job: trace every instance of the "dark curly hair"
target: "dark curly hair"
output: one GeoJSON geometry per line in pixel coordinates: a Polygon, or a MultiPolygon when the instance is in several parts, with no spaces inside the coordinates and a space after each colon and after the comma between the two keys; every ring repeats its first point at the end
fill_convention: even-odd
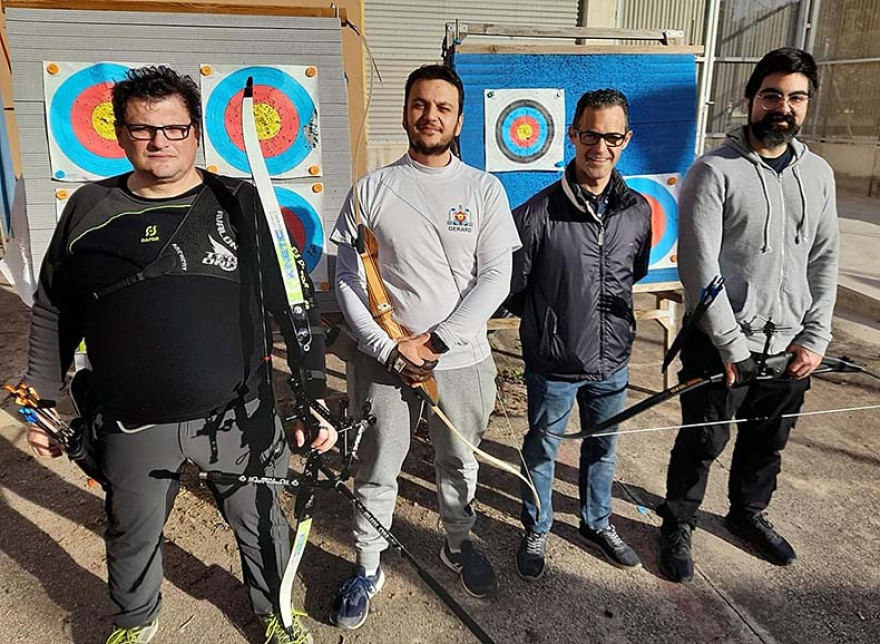
{"type": "Polygon", "coordinates": [[[405,87],[405,94],[404,109],[406,109],[412,86],[419,80],[442,80],[452,85],[457,89],[459,97],[459,115],[463,113],[464,97],[464,89],[462,81],[457,73],[451,68],[445,65],[433,64],[421,66],[412,72],[407,79],[405,87]]]}
{"type": "Polygon", "coordinates": [[[576,106],[572,125],[576,127],[584,111],[588,107],[594,109],[603,109],[618,106],[623,109],[625,120],[628,127],[629,113],[629,108],[626,96],[620,90],[609,88],[586,91],[578,101],[576,106]]]}
{"type": "Polygon", "coordinates": [[[115,120],[119,124],[125,123],[126,106],[131,99],[159,100],[174,95],[180,96],[188,111],[192,123],[199,124],[201,117],[201,99],[198,87],[190,76],[178,74],[175,70],[165,66],[146,66],[127,71],[125,80],[115,83],[112,92],[112,103],[115,120]]]}

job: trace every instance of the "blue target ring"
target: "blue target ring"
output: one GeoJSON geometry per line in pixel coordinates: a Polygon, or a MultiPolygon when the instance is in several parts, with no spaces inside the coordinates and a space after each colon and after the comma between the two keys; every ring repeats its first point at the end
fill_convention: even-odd
{"type": "Polygon", "coordinates": [[[531,163],[545,155],[551,146],[555,131],[555,126],[552,116],[542,104],[529,99],[522,99],[512,102],[503,109],[496,123],[496,140],[499,150],[509,159],[517,163],[531,163]]]}
{"type": "MultiPolygon", "coordinates": [[[[49,124],[58,147],[69,160],[87,172],[100,176],[114,176],[131,170],[132,166],[126,157],[111,158],[98,155],[84,146],[75,132],[71,118],[75,103],[87,90],[98,84],[123,80],[129,68],[114,63],[98,63],[74,73],[59,86],[54,95],[49,110],[49,124]]],[[[62,178],[68,174],[61,170],[56,173],[56,178],[62,178]]]]}
{"type": "Polygon", "coordinates": [[[299,248],[309,272],[313,271],[323,254],[323,228],[320,217],[311,204],[304,198],[292,190],[276,186],[274,190],[287,226],[291,242],[299,248]]]}
{"type": "Polygon", "coordinates": [[[671,193],[662,185],[655,180],[643,177],[626,178],[627,185],[632,189],[649,198],[660,207],[661,213],[654,213],[652,208],[652,220],[656,214],[663,218],[664,224],[663,232],[652,246],[649,262],[651,266],[665,257],[671,251],[677,240],[678,220],[678,213],[677,204],[671,193]]]}
{"type": "MultiPolygon", "coordinates": [[[[204,116],[205,130],[218,154],[232,166],[244,173],[250,173],[250,168],[245,151],[233,142],[226,128],[226,111],[231,100],[243,91],[248,77],[253,77],[255,85],[264,85],[270,87],[288,98],[296,110],[299,121],[299,130],[295,139],[288,148],[279,154],[267,158],[266,163],[270,175],[280,175],[298,166],[314,148],[307,131],[316,113],[315,103],[301,84],[288,74],[276,68],[254,66],[240,69],[230,74],[218,83],[208,100],[204,116]]],[[[229,124],[240,129],[241,123],[229,124]]]]}

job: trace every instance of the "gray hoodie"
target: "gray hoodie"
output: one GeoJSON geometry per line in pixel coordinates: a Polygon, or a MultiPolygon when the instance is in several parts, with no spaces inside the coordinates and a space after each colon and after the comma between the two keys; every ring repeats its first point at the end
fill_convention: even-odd
{"type": "Polygon", "coordinates": [[[699,298],[701,289],[718,273],[726,279],[725,287],[703,318],[699,327],[709,335],[724,361],[737,362],[763,349],[765,338],[762,329],[769,318],[778,328],[769,347],[772,354],[783,351],[793,342],[822,355],[831,339],[831,325],[837,285],[839,241],[834,178],[830,165],[796,139],[791,142],[795,157],[779,175],[749,147],[745,128],[735,128],[722,146],[700,157],[687,173],[681,189],[679,208],[679,271],[686,295],[687,309],[692,310],[699,298]]]}

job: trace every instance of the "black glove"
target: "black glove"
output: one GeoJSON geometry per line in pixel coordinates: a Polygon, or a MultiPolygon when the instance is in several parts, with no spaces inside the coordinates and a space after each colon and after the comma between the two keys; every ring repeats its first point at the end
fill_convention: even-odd
{"type": "Polygon", "coordinates": [[[432,372],[438,363],[438,361],[424,361],[419,365],[415,364],[400,353],[399,348],[395,346],[386,362],[386,366],[390,372],[398,374],[402,378],[409,383],[420,383],[429,380],[432,376],[432,372]]]}
{"type": "Polygon", "coordinates": [[[737,371],[737,378],[734,384],[737,385],[747,384],[755,380],[760,374],[760,370],[758,365],[751,356],[734,364],[737,371]]]}

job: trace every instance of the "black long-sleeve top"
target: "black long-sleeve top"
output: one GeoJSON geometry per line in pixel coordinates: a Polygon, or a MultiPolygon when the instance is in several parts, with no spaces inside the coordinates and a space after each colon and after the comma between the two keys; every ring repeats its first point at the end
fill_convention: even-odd
{"type": "Polygon", "coordinates": [[[73,194],[57,227],[43,263],[33,309],[26,380],[45,398],[56,398],[78,345],[85,338],[92,371],[92,398],[117,420],[136,424],[178,422],[204,417],[239,400],[252,400],[266,383],[266,338],[272,339],[268,311],[283,330],[291,372],[303,375],[307,394],[322,398],[324,391],[324,342],[312,284],[299,253],[293,250],[314,335],[308,351],[302,350],[293,333],[285,291],[270,234],[254,188],[248,183],[202,172],[205,182],[184,194],[168,199],[144,199],[127,190],[128,174],[84,186],[73,194]]]}

